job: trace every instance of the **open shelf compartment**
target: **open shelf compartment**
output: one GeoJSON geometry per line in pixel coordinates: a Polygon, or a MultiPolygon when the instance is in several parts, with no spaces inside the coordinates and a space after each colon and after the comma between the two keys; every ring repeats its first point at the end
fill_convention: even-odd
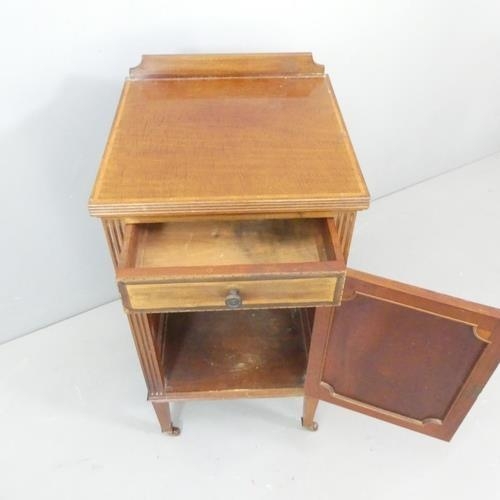
{"type": "Polygon", "coordinates": [[[263,310],[218,311],[160,314],[157,323],[159,329],[157,341],[165,377],[165,392],[168,400],[197,398],[215,399],[226,398],[281,396],[298,396],[303,394],[303,390],[310,339],[310,317],[313,310],[305,309],[261,309],[263,310]]]}

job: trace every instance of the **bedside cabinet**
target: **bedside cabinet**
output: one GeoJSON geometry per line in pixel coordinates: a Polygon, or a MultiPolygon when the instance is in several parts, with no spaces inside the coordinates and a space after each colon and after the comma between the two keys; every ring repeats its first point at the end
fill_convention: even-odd
{"type": "Polygon", "coordinates": [[[309,54],[245,54],[233,55],[145,56],[126,81],[89,205],[90,213],[101,219],[114,264],[118,286],[133,335],[151,401],[163,431],[173,435],[180,433],[171,420],[169,403],[175,400],[304,396],[303,427],[316,431],[314,415],[319,400],[333,403],[442,439],[450,439],[497,365],[500,357],[500,311],[345,268],[357,211],[368,208],[369,196],[327,75],[309,54]]]}

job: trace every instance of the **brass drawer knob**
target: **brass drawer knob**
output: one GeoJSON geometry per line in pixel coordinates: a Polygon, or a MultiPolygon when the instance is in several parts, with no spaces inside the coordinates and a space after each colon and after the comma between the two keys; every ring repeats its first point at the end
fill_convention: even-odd
{"type": "Polygon", "coordinates": [[[225,302],[226,306],[230,308],[239,308],[242,304],[242,300],[238,290],[236,289],[230,289],[226,297],[225,302]]]}

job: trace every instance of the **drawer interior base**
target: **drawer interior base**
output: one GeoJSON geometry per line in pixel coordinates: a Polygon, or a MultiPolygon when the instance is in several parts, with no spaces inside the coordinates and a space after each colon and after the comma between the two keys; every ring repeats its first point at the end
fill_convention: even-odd
{"type": "Polygon", "coordinates": [[[321,219],[264,219],[262,220],[216,220],[169,222],[143,225],[139,236],[138,249],[133,266],[139,268],[189,266],[194,264],[207,266],[249,264],[279,264],[299,262],[318,262],[336,258],[325,234],[325,221],[321,219]]]}

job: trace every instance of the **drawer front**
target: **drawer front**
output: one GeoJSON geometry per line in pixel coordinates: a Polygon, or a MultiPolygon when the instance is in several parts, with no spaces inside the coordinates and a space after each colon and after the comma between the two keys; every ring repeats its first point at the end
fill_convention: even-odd
{"type": "Polygon", "coordinates": [[[131,310],[140,311],[153,311],[162,310],[167,311],[221,309],[248,308],[267,306],[292,306],[338,305],[341,296],[344,278],[343,274],[338,275],[306,278],[277,279],[261,280],[242,280],[228,281],[176,283],[119,283],[120,289],[125,307],[131,310]],[[231,305],[226,305],[226,299],[231,305]]]}

